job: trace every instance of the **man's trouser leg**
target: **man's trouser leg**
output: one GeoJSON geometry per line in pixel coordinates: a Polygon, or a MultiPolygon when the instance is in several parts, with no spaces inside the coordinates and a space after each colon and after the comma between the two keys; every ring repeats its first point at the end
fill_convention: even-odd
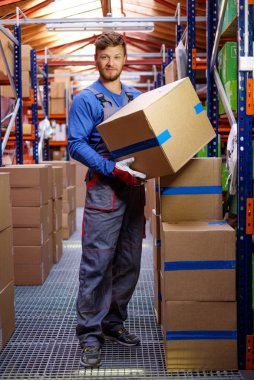
{"type": "Polygon", "coordinates": [[[121,192],[121,200],[117,195],[115,191],[109,186],[99,181],[93,188],[87,188],[86,206],[84,210],[82,246],[83,251],[81,260],[79,277],[80,283],[77,304],[77,326],[76,330],[81,346],[90,345],[101,346],[104,342],[104,338],[101,327],[101,322],[107,314],[110,307],[112,294],[112,266],[122,222],[126,207],[126,192],[123,188],[121,192]],[[112,208],[110,208],[112,202],[112,208]]]}
{"type": "Polygon", "coordinates": [[[123,323],[127,318],[127,307],[135,289],[136,284],[138,280],[140,272],[140,267],[144,221],[144,205],[145,201],[144,186],[139,187],[133,187],[129,189],[128,200],[118,241],[116,252],[113,263],[113,273],[112,294],[112,298],[109,312],[103,321],[103,328],[105,332],[110,331],[115,331],[123,327],[123,323]]]}

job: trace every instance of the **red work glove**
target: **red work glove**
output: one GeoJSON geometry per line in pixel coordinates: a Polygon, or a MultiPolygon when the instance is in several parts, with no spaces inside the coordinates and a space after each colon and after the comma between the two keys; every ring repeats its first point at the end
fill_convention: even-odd
{"type": "Polygon", "coordinates": [[[146,175],[140,172],[135,171],[131,169],[130,168],[129,166],[133,163],[135,159],[133,157],[117,162],[114,169],[112,173],[117,177],[128,184],[132,186],[138,186],[142,184],[146,177],[146,175]]]}

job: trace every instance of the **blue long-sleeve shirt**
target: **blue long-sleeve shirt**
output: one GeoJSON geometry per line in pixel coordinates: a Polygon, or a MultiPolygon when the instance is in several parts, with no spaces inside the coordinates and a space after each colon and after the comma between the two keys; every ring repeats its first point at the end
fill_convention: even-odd
{"type": "MultiPolygon", "coordinates": [[[[95,147],[101,137],[96,128],[96,126],[104,120],[103,107],[101,103],[91,91],[85,89],[74,98],[69,114],[69,123],[68,140],[69,150],[71,157],[98,172],[107,176],[110,176],[116,163],[105,158],[95,151],[95,147]]],[[[112,100],[116,104],[119,109],[124,105],[124,101],[126,96],[124,90],[120,95],[110,92],[99,79],[90,86],[92,87],[112,100]]],[[[141,94],[139,91],[131,87],[127,87],[128,91],[132,93],[134,98],[141,94]]]]}

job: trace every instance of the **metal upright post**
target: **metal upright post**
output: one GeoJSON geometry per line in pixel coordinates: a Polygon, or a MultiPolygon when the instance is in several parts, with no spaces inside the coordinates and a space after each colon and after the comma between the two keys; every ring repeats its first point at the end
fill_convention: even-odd
{"type": "Polygon", "coordinates": [[[196,43],[195,44],[196,39],[195,14],[195,0],[188,0],[188,26],[187,24],[188,30],[188,56],[187,73],[195,89],[196,87],[196,71],[192,69],[192,57],[193,49],[195,49],[196,43]]]}
{"type": "MultiPolygon", "coordinates": [[[[217,136],[208,144],[208,157],[218,156],[218,92],[216,84],[214,79],[213,72],[213,67],[211,67],[211,62],[212,54],[218,22],[218,0],[207,1],[207,114],[217,136]]],[[[218,61],[216,56],[215,63],[218,61]]]]}
{"type": "Polygon", "coordinates": [[[31,83],[33,91],[33,95],[32,114],[32,122],[34,126],[34,130],[35,138],[33,142],[33,158],[36,164],[37,163],[39,162],[38,147],[38,138],[39,140],[38,131],[38,107],[37,86],[37,72],[36,55],[36,51],[32,49],[30,53],[31,67],[31,83]]]}
{"type": "MultiPolygon", "coordinates": [[[[246,99],[247,79],[252,77],[252,71],[239,71],[238,72],[238,111],[237,118],[238,132],[237,136],[238,140],[237,144],[238,154],[238,164],[237,201],[238,205],[237,246],[237,301],[238,313],[237,317],[238,323],[238,363],[240,369],[244,369],[246,361],[246,336],[253,334],[251,287],[252,283],[252,235],[246,233],[246,224],[247,198],[253,198],[252,173],[252,136],[253,116],[246,115],[246,99]]],[[[252,7],[248,5],[248,0],[239,0],[237,9],[238,43],[238,65],[241,57],[252,56],[252,41],[253,37],[252,26],[252,7]]]]}
{"type": "MultiPolygon", "coordinates": [[[[49,93],[48,88],[49,90],[48,73],[48,64],[46,63],[44,63],[44,71],[46,75],[45,74],[44,81],[44,103],[45,117],[48,118],[49,118],[49,102],[48,104],[49,93]]],[[[44,142],[44,150],[43,154],[44,156],[44,160],[48,161],[50,158],[50,152],[49,143],[49,139],[46,139],[44,142]]]]}
{"type": "Polygon", "coordinates": [[[21,27],[16,25],[14,28],[14,35],[20,44],[14,44],[14,79],[17,95],[20,100],[20,104],[16,118],[15,132],[16,138],[16,164],[23,164],[23,136],[22,103],[22,71],[21,48],[21,27]]]}
{"type": "Polygon", "coordinates": [[[166,60],[167,64],[170,64],[172,62],[173,58],[173,49],[169,48],[168,47],[166,60]]]}

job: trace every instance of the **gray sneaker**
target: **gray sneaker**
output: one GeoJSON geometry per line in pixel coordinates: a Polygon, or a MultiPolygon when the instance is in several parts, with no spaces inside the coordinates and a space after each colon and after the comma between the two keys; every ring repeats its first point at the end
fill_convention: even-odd
{"type": "Polygon", "coordinates": [[[140,340],[138,336],[135,335],[130,333],[126,328],[122,328],[116,331],[104,331],[104,333],[105,337],[122,345],[131,347],[132,346],[136,346],[140,344],[140,340]]]}
{"type": "Polygon", "coordinates": [[[99,347],[93,346],[86,346],[84,347],[83,347],[81,356],[80,361],[81,364],[86,367],[99,367],[101,363],[101,350],[99,347]]]}

